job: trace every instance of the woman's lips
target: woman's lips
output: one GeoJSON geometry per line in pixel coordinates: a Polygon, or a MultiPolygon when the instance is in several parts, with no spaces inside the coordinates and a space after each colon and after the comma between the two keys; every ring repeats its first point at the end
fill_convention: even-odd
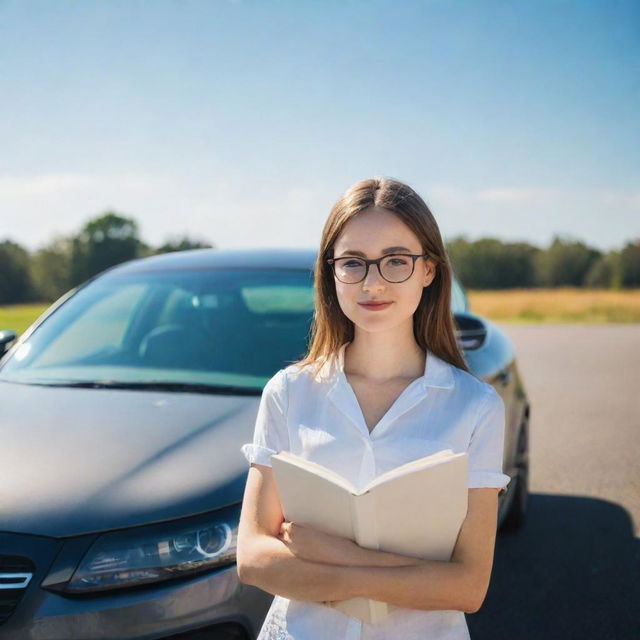
{"type": "Polygon", "coordinates": [[[368,304],[358,303],[364,308],[370,310],[380,310],[388,308],[392,303],[393,302],[386,302],[388,303],[376,304],[368,304]]]}

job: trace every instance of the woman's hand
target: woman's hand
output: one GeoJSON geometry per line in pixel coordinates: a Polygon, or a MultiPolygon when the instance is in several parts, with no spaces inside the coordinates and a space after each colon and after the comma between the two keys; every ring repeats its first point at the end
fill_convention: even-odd
{"type": "Polygon", "coordinates": [[[314,528],[287,521],[283,521],[281,525],[278,537],[291,551],[296,557],[310,561],[341,565],[356,565],[360,547],[353,541],[347,538],[324,533],[314,528]]]}

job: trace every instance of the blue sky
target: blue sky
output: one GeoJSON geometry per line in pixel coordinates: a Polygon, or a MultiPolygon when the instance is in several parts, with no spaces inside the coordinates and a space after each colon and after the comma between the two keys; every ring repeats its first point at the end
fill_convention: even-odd
{"type": "Polygon", "coordinates": [[[445,240],[464,233],[470,239],[489,236],[547,246],[554,234],[580,239],[601,250],[613,249],[640,235],[640,3],[631,1],[452,1],[158,0],[0,1],[0,239],[10,238],[33,251],[56,235],[75,232],[90,218],[110,209],[138,220],[142,238],[154,245],[179,234],[206,239],[220,247],[271,246],[317,246],[330,207],[352,182],[375,175],[391,176],[411,184],[429,204],[445,240]]]}

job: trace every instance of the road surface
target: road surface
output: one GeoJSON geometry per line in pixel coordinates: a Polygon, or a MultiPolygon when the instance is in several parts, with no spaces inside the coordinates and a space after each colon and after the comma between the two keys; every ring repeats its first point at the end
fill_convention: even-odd
{"type": "Polygon", "coordinates": [[[472,640],[640,640],[640,543],[638,536],[640,521],[640,325],[524,325],[500,324],[514,345],[531,406],[530,439],[530,497],[528,522],[519,533],[498,535],[490,590],[480,611],[467,616],[472,640]]]}

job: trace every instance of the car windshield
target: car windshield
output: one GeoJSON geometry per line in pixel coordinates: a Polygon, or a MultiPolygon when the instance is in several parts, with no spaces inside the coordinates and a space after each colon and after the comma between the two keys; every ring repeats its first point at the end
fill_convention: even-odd
{"type": "Polygon", "coordinates": [[[306,354],[314,307],[313,273],[309,269],[228,269],[171,270],[122,274],[106,274],[81,288],[41,323],[0,368],[0,380],[39,384],[88,384],[162,387],[181,389],[200,385],[204,388],[260,392],[266,382],[276,371],[306,354]]]}

